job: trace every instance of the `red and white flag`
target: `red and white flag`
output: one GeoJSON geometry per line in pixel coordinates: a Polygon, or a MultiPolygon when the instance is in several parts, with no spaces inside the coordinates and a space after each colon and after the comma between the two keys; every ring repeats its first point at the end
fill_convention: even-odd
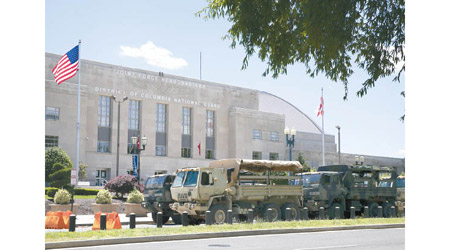
{"type": "Polygon", "coordinates": [[[324,104],[323,97],[321,97],[320,100],[320,105],[318,107],[316,112],[318,117],[323,115],[324,113],[324,104]]]}
{"type": "Polygon", "coordinates": [[[59,84],[69,79],[74,76],[77,72],[78,71],[79,51],[79,44],[72,49],[64,55],[61,58],[53,69],[52,72],[54,75],[55,81],[59,84]]]}
{"type": "Polygon", "coordinates": [[[199,152],[198,150],[199,154],[200,156],[201,154],[201,145],[199,141],[198,148],[199,152]]]}

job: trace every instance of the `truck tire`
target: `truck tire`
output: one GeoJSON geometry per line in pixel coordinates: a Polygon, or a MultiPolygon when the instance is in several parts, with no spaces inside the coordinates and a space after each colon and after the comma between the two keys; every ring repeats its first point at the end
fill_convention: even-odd
{"type": "Polygon", "coordinates": [[[293,217],[292,220],[297,220],[299,219],[300,211],[299,207],[292,203],[285,203],[281,208],[281,220],[285,221],[286,219],[286,210],[287,208],[291,208],[293,217]]]}
{"type": "Polygon", "coordinates": [[[384,202],[382,206],[383,210],[383,217],[388,218],[392,216],[391,208],[392,204],[388,202],[384,202]]]}
{"type": "Polygon", "coordinates": [[[379,207],[378,203],[374,202],[372,202],[371,204],[370,202],[369,209],[369,217],[377,217],[378,215],[378,205],[379,207]]]}
{"type": "MultiPolygon", "coordinates": [[[[163,224],[166,224],[168,221],[170,217],[171,216],[166,215],[168,214],[163,214],[162,221],[163,224]]],[[[157,213],[155,212],[153,213],[151,213],[153,222],[156,224],[157,222],[157,213]]]]}
{"type": "Polygon", "coordinates": [[[281,218],[281,210],[279,206],[277,204],[273,203],[269,203],[263,206],[263,220],[271,222],[271,221],[280,220],[281,218]],[[270,208],[272,209],[272,213],[269,213],[268,209],[270,208]]]}
{"type": "Polygon", "coordinates": [[[212,206],[211,205],[210,211],[212,215],[213,223],[220,224],[221,224],[225,223],[226,217],[226,206],[222,204],[217,204],[212,206]]]}
{"type": "Polygon", "coordinates": [[[174,212],[171,217],[172,217],[172,220],[175,224],[180,225],[182,224],[182,219],[180,214],[176,212],[174,212]]]}
{"type": "Polygon", "coordinates": [[[338,207],[340,208],[340,219],[344,219],[344,209],[341,204],[342,203],[335,202],[334,201],[330,207],[329,206],[328,213],[329,219],[335,219],[336,217],[335,212],[335,208],[338,207]]]}

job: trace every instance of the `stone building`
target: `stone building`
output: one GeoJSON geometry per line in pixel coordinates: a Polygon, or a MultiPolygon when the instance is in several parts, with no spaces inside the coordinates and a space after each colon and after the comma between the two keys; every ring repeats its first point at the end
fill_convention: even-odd
{"type": "MultiPolygon", "coordinates": [[[[132,137],[147,138],[147,144],[140,154],[140,174],[141,180],[156,173],[172,173],[178,168],[198,166],[207,166],[211,160],[228,158],[269,159],[287,160],[289,157],[284,130],[286,126],[293,127],[297,130],[293,152],[293,158],[301,151],[310,166],[317,167],[321,161],[322,144],[321,129],[306,115],[297,108],[281,98],[262,91],[137,69],[130,68],[85,60],[81,60],[80,152],[79,156],[80,162],[88,165],[86,181],[93,185],[100,185],[104,181],[119,175],[131,173],[133,169],[132,159],[133,151],[132,137]],[[122,101],[124,97],[128,98],[120,104],[120,121],[117,101],[122,101]],[[119,169],[117,170],[117,148],[119,148],[119,169]],[[118,130],[120,126],[120,136],[118,145],[118,130]]],[[[61,56],[56,54],[46,53],[45,69],[45,94],[46,116],[45,139],[46,147],[58,146],[64,149],[75,162],[75,144],[78,75],[59,85],[54,81],[52,70],[61,56]]],[[[372,156],[365,156],[367,164],[398,167],[399,172],[404,171],[404,159],[372,156]]],[[[326,164],[338,164],[337,148],[334,135],[325,134],[326,164]]],[[[354,155],[341,154],[341,163],[346,164],[354,164],[354,155]]]]}

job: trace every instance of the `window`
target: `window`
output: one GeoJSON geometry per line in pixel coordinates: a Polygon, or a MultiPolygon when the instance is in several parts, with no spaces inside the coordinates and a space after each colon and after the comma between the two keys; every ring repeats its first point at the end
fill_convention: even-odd
{"type": "Polygon", "coordinates": [[[214,159],[214,150],[206,150],[205,154],[205,158],[208,159],[214,159]]]}
{"type": "Polygon", "coordinates": [[[214,180],[213,179],[210,183],[210,177],[212,177],[212,173],[210,172],[202,172],[201,179],[201,185],[212,185],[214,184],[214,180]]]}
{"type": "Polygon", "coordinates": [[[270,140],[273,141],[279,141],[279,133],[277,132],[271,131],[270,134],[270,140]]]}
{"type": "Polygon", "coordinates": [[[206,119],[207,119],[206,124],[206,136],[209,137],[214,137],[214,118],[215,112],[210,110],[207,110],[207,114],[206,119]]]}
{"type": "Polygon", "coordinates": [[[99,96],[98,113],[98,123],[97,152],[110,152],[111,130],[111,97],[103,96],[99,96]]]}
{"type": "Polygon", "coordinates": [[[262,158],[262,152],[259,152],[253,151],[252,158],[254,160],[261,160],[262,158]]]}
{"type": "Polygon", "coordinates": [[[191,108],[185,107],[183,107],[182,112],[182,134],[185,135],[190,135],[191,133],[191,108]]]}
{"type": "Polygon", "coordinates": [[[197,186],[198,174],[200,172],[196,171],[191,171],[187,172],[186,178],[183,186],[188,187],[193,187],[197,186]]]}
{"type": "Polygon", "coordinates": [[[58,136],[45,136],[45,148],[56,147],[58,146],[58,136]]]}
{"type": "Polygon", "coordinates": [[[174,181],[172,187],[181,187],[182,185],[183,180],[186,173],[187,172],[178,172],[174,181]]]}
{"type": "Polygon", "coordinates": [[[165,133],[166,129],[166,105],[164,104],[157,104],[157,112],[156,131],[158,132],[165,133]]]}
{"type": "Polygon", "coordinates": [[[191,158],[191,148],[181,148],[181,157],[186,158],[191,158]]]}
{"type": "Polygon", "coordinates": [[[139,118],[140,114],[140,101],[134,100],[129,100],[128,116],[128,129],[137,130],[141,129],[140,128],[140,122],[139,118]]]}
{"type": "Polygon", "coordinates": [[[279,158],[279,154],[277,153],[269,153],[269,160],[278,160],[279,158]]]}
{"type": "Polygon", "coordinates": [[[156,148],[156,156],[165,156],[166,154],[166,150],[165,146],[157,145],[156,148]]]}
{"type": "Polygon", "coordinates": [[[60,109],[56,107],[46,107],[45,112],[45,119],[48,120],[59,120],[60,109]]]}
{"type": "Polygon", "coordinates": [[[262,132],[261,130],[253,129],[253,139],[262,139],[262,132]]]}

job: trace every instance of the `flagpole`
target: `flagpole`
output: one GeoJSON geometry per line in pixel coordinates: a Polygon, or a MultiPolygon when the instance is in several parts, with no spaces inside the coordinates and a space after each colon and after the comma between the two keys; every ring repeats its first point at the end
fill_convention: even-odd
{"type": "Polygon", "coordinates": [[[321,89],[322,91],[322,116],[321,114],[322,120],[322,160],[323,164],[321,165],[325,166],[325,157],[324,140],[324,109],[323,92],[323,88],[321,89]]]}
{"type": "Polygon", "coordinates": [[[79,146],[80,116],[80,95],[81,67],[81,58],[80,56],[81,40],[79,40],[78,51],[78,85],[77,104],[77,115],[76,134],[76,152],[75,163],[76,175],[76,179],[75,190],[78,186],[78,180],[79,160],[79,146]]]}

